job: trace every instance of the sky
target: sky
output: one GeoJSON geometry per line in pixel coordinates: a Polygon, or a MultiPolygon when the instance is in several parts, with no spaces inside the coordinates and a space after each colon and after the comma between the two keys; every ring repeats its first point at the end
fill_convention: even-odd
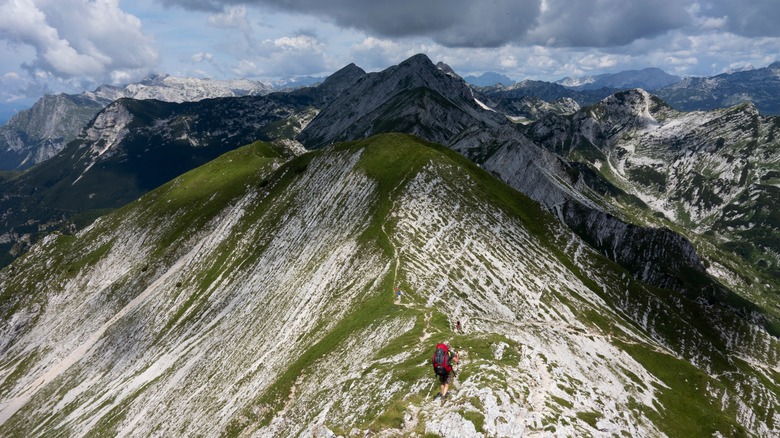
{"type": "Polygon", "coordinates": [[[369,72],[384,69],[418,53],[425,53],[435,62],[444,61],[462,76],[494,71],[518,81],[526,79],[549,80],[657,66],[678,76],[709,76],[750,67],[764,67],[780,57],[780,0],[369,0],[0,0],[0,105],[27,107],[44,94],[77,93],[105,84],[123,85],[153,74],[220,79],[246,78],[265,81],[296,76],[325,76],[352,62],[369,72]]]}

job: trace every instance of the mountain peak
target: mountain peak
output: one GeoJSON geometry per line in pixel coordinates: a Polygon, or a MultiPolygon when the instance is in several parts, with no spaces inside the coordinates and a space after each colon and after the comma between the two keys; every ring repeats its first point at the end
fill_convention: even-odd
{"type": "Polygon", "coordinates": [[[441,61],[436,64],[437,68],[449,76],[456,78],[461,78],[449,65],[441,61]]]}
{"type": "Polygon", "coordinates": [[[509,86],[513,85],[515,81],[505,75],[494,72],[485,72],[478,76],[466,76],[464,79],[467,83],[478,86],[485,87],[498,85],[509,86]]]}
{"type": "Polygon", "coordinates": [[[329,76],[323,81],[322,86],[329,87],[336,83],[348,82],[352,84],[367,74],[364,70],[353,63],[350,64],[340,69],[329,76]]]}
{"type": "Polygon", "coordinates": [[[627,124],[630,120],[634,126],[641,126],[654,125],[658,123],[654,115],[660,108],[668,108],[668,106],[660,99],[652,95],[643,89],[636,88],[628,90],[621,91],[609,96],[601,101],[599,105],[602,111],[601,117],[605,117],[613,121],[620,120],[624,120],[627,124]]]}
{"type": "Polygon", "coordinates": [[[406,60],[399,64],[399,66],[415,65],[419,65],[434,66],[433,62],[430,59],[426,54],[420,53],[415,55],[414,55],[406,60]]]}
{"type": "Polygon", "coordinates": [[[452,122],[455,117],[475,118],[495,126],[500,116],[483,114],[487,112],[476,103],[474,96],[465,82],[444,64],[437,66],[424,54],[418,54],[394,66],[380,72],[368,74],[329,105],[297,136],[300,142],[310,148],[318,148],[337,141],[356,140],[376,133],[398,131],[419,135],[430,141],[444,143],[461,125],[452,122]],[[443,119],[430,122],[438,128],[418,133],[433,114],[443,119]],[[413,106],[410,101],[418,103],[413,106]]]}

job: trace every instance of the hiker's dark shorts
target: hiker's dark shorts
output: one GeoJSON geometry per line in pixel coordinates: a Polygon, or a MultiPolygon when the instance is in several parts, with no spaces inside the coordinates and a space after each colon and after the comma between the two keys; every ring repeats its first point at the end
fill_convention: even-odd
{"type": "Polygon", "coordinates": [[[453,373],[451,372],[443,375],[438,375],[439,380],[442,385],[446,384],[448,385],[452,384],[453,377],[453,373]]]}

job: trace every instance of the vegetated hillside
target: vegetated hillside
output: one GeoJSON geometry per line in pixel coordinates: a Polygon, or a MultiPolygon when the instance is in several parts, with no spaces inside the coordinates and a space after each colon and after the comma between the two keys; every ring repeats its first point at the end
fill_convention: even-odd
{"type": "Polygon", "coordinates": [[[59,154],[0,186],[2,219],[0,230],[3,239],[4,256],[17,256],[41,235],[53,230],[70,229],[74,223],[83,225],[109,209],[118,207],[181,174],[257,138],[268,139],[274,138],[268,132],[278,128],[293,114],[299,114],[300,119],[310,118],[305,105],[287,104],[265,97],[178,104],[155,101],[118,100],[102,111],[84,131],[84,136],[73,142],[59,154]]]}
{"type": "Polygon", "coordinates": [[[540,121],[529,130],[529,135],[538,142],[574,161],[583,163],[626,193],[637,198],[656,215],[650,221],[670,223],[697,241],[712,263],[709,270],[723,281],[772,307],[777,307],[780,273],[780,185],[780,119],[759,115],[755,107],[749,104],[705,112],[679,112],[640,89],[616,94],[569,117],[549,117],[540,121]],[[713,254],[705,242],[718,248],[727,254],[713,254]]]}
{"type": "Polygon", "coordinates": [[[671,291],[645,286],[590,248],[535,203],[450,150],[409,136],[392,134],[334,146],[286,160],[270,145],[257,143],[229,153],[178,178],[72,236],[52,235],[0,273],[0,435],[185,435],[226,436],[363,435],[519,436],[536,433],[577,436],[626,433],[639,436],[777,435],[780,344],[760,326],[724,307],[691,300],[671,291]],[[447,339],[462,353],[463,364],[451,399],[444,405],[432,400],[436,390],[429,360],[435,343],[447,339]],[[463,322],[464,334],[451,331],[455,320],[463,322]],[[401,302],[395,301],[394,286],[402,288],[401,302]]]}

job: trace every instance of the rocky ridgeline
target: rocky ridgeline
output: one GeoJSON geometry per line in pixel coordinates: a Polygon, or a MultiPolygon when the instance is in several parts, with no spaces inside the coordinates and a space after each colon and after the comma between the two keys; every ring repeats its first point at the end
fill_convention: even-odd
{"type": "Polygon", "coordinates": [[[652,284],[685,288],[676,284],[682,270],[705,271],[690,243],[683,238],[668,239],[669,230],[643,229],[639,230],[604,209],[607,204],[601,201],[599,195],[584,185],[576,169],[557,156],[536,145],[502,114],[482,107],[463,80],[434,65],[425,55],[418,55],[398,65],[382,72],[370,74],[326,108],[297,137],[306,147],[315,148],[337,141],[354,140],[384,132],[400,131],[416,135],[430,141],[446,145],[479,163],[486,169],[551,210],[589,242],[628,269],[634,275],[652,284]],[[669,252],[686,257],[669,261],[666,252],[656,254],[648,249],[662,247],[673,244],[669,252]]]}
{"type": "Polygon", "coordinates": [[[732,325],[723,314],[699,315],[704,307],[692,301],[668,299],[628,277],[533,203],[459,157],[406,136],[386,135],[288,160],[272,156],[263,145],[242,148],[177,179],[73,236],[51,235],[11,267],[0,272],[2,291],[0,430],[4,435],[63,433],[69,435],[171,435],[341,436],[435,434],[446,436],[514,436],[528,434],[594,435],[626,431],[636,435],[662,435],[676,431],[668,418],[686,418],[691,412],[675,407],[676,391],[695,391],[688,378],[705,388],[693,396],[716,411],[712,429],[725,435],[743,429],[764,437],[776,432],[777,413],[763,407],[778,404],[778,396],[765,381],[780,349],[776,339],[767,338],[767,354],[738,365],[723,358],[752,344],[762,329],[752,324],[754,335],[733,335],[728,346],[710,334],[708,324],[732,325]],[[434,381],[429,363],[433,344],[449,338],[465,359],[449,402],[432,401],[434,381]],[[450,325],[462,320],[465,334],[454,333],[450,325]],[[394,285],[402,287],[402,299],[395,302],[394,285]],[[670,377],[664,370],[674,368],[682,377],[670,377]]]}

